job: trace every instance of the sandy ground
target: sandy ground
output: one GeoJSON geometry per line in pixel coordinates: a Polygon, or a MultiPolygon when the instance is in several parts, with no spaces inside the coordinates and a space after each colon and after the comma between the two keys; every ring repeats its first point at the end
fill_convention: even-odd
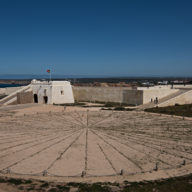
{"type": "Polygon", "coordinates": [[[0,108],[0,174],[12,177],[35,178],[46,180],[89,182],[105,181],[118,182],[125,180],[136,181],[156,179],[172,177],[192,173],[192,121],[187,119],[141,112],[123,112],[101,111],[97,108],[93,108],[71,107],[66,107],[47,105],[24,105],[20,106],[16,106],[0,108]]]}
{"type": "Polygon", "coordinates": [[[2,183],[4,184],[0,184],[0,192],[17,192],[20,191],[13,186],[11,186],[7,184],[2,183]]]}

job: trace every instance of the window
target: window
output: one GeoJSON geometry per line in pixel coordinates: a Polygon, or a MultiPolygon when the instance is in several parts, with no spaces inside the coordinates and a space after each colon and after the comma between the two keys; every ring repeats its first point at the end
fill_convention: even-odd
{"type": "Polygon", "coordinates": [[[64,92],[65,91],[61,90],[61,95],[64,95],[64,92]]]}

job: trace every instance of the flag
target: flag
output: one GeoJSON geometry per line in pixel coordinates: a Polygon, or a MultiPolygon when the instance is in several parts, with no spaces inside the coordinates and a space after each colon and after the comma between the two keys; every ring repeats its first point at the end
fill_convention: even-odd
{"type": "Polygon", "coordinates": [[[50,69],[47,69],[47,73],[50,73],[50,69]]]}

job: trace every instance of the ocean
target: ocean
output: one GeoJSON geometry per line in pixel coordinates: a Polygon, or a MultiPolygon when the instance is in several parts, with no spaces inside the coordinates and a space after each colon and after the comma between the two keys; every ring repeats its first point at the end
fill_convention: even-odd
{"type": "Polygon", "coordinates": [[[17,84],[0,84],[0,88],[12,87],[16,87],[21,86],[23,85],[17,84]]]}

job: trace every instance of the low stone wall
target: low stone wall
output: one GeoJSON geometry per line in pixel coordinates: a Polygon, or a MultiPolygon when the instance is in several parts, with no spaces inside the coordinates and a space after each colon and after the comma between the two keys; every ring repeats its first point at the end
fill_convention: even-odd
{"type": "Polygon", "coordinates": [[[143,91],[139,90],[124,90],[122,94],[123,94],[123,98],[122,103],[137,105],[139,105],[143,104],[143,91]]]}
{"type": "Polygon", "coordinates": [[[34,102],[33,99],[33,95],[32,91],[30,92],[23,92],[17,93],[17,104],[22,104],[33,103],[34,102]]]}
{"type": "Polygon", "coordinates": [[[136,105],[142,104],[143,100],[143,91],[133,90],[130,89],[132,88],[120,87],[79,87],[73,86],[73,91],[74,97],[76,101],[88,101],[95,102],[93,101],[108,102],[126,103],[129,104],[138,104],[136,105]]]}

